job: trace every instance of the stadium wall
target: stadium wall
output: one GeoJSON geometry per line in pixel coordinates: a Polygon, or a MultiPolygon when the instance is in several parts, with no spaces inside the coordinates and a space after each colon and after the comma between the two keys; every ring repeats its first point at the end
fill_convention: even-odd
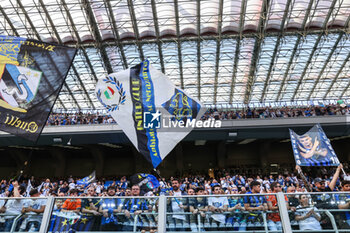
{"type": "MultiPolygon", "coordinates": [[[[249,167],[262,168],[268,171],[271,164],[279,164],[281,167],[286,166],[292,166],[295,164],[289,141],[257,140],[246,144],[238,144],[241,142],[215,141],[207,141],[205,145],[197,146],[192,142],[183,142],[172,151],[158,168],[163,176],[167,177],[176,174],[180,174],[189,170],[205,172],[210,168],[232,168],[249,167]]],[[[92,170],[96,170],[98,176],[116,176],[129,175],[139,172],[149,172],[153,169],[150,164],[130,146],[124,146],[120,148],[110,148],[97,145],[88,145],[78,147],[81,149],[54,148],[50,147],[34,150],[25,173],[39,177],[58,177],[71,175],[76,176],[84,176],[91,173],[92,170]]],[[[26,149],[12,148],[1,149],[0,178],[9,178],[22,169],[24,162],[29,159],[30,150],[26,149]]],[[[348,149],[349,139],[335,140],[331,142],[341,162],[348,162],[350,159],[350,152],[348,149]]]]}

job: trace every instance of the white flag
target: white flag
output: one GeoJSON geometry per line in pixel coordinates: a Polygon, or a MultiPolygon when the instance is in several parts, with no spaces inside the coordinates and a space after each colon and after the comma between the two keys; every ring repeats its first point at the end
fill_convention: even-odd
{"type": "Polygon", "coordinates": [[[202,124],[202,122],[197,123],[206,110],[199,101],[187,94],[172,83],[167,76],[152,67],[147,60],[138,65],[123,71],[111,74],[104,78],[99,80],[96,87],[96,93],[97,97],[102,104],[108,111],[140,153],[156,168],[166,156],[194,127],[202,124]]]}

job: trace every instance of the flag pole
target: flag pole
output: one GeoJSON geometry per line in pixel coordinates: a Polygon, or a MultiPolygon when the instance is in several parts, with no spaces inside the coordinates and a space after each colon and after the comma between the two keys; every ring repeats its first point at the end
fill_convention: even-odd
{"type": "Polygon", "coordinates": [[[160,174],[159,170],[158,170],[155,168],[153,168],[153,171],[160,177],[158,178],[163,178],[160,174]]]}
{"type": "Polygon", "coordinates": [[[347,175],[344,169],[342,167],[341,169],[345,177],[347,175]]]}
{"type": "Polygon", "coordinates": [[[18,171],[17,174],[11,179],[19,181],[25,171],[25,170],[27,167],[29,163],[29,162],[31,159],[33,151],[33,149],[32,147],[29,153],[29,156],[28,157],[24,163],[23,167],[22,165],[22,170],[21,168],[18,175],[18,171]]]}

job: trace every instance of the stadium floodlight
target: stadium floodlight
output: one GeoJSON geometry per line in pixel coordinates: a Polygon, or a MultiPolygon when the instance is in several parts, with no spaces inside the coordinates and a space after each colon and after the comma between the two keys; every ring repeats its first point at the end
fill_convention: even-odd
{"type": "Polygon", "coordinates": [[[230,137],[237,137],[238,133],[237,135],[237,132],[229,132],[228,135],[230,137]]]}
{"type": "Polygon", "coordinates": [[[53,142],[56,143],[62,143],[62,138],[53,138],[53,142]]]}
{"type": "Polygon", "coordinates": [[[207,140],[195,140],[195,146],[201,146],[205,145],[206,141],[207,140]]]}

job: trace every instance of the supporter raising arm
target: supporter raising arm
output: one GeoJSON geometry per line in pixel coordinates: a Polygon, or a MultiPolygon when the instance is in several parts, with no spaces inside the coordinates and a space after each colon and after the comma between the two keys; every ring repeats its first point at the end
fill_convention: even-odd
{"type": "Polygon", "coordinates": [[[325,187],[325,182],[324,182],[320,179],[316,178],[315,180],[315,184],[316,188],[314,189],[313,189],[311,184],[308,181],[304,175],[300,167],[300,166],[297,165],[296,168],[304,183],[307,190],[307,191],[312,192],[314,191],[319,192],[332,191],[335,189],[337,180],[338,180],[340,173],[343,167],[343,166],[341,163],[337,168],[330,183],[329,183],[328,187],[325,187]]]}
{"type": "Polygon", "coordinates": [[[331,181],[328,186],[331,191],[333,191],[335,189],[337,180],[338,180],[341,170],[343,169],[343,165],[341,164],[340,163],[336,170],[336,172],[335,172],[331,181]]]}

